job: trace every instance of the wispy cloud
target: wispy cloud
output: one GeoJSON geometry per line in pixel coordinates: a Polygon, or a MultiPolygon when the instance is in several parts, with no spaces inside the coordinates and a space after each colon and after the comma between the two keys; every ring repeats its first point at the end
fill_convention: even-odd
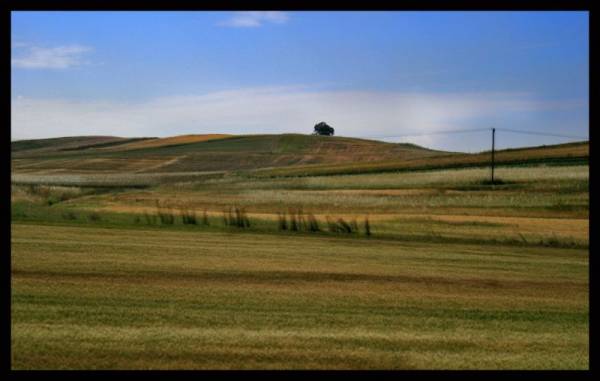
{"type": "Polygon", "coordinates": [[[219,23],[220,26],[233,27],[259,27],[267,23],[278,24],[284,24],[289,20],[289,16],[286,12],[278,11],[241,11],[239,12],[235,12],[232,17],[219,23]]]}
{"type": "Polygon", "coordinates": [[[91,47],[80,45],[68,45],[52,47],[44,47],[34,46],[21,42],[13,44],[13,48],[17,48],[17,56],[12,58],[11,61],[13,67],[23,69],[65,69],[81,65],[87,63],[84,59],[84,55],[93,50],[91,47]]]}
{"type": "MultiPolygon", "coordinates": [[[[317,91],[301,86],[283,87],[251,88],[216,92],[200,95],[172,96],[134,103],[40,99],[17,97],[12,100],[11,132],[12,140],[75,135],[160,136],[211,133],[252,134],[261,133],[310,133],[315,123],[323,120],[336,128],[336,134],[357,137],[401,135],[417,132],[425,133],[438,130],[482,127],[481,120],[491,121],[511,115],[527,115],[529,120],[535,120],[541,111],[556,108],[557,103],[538,100],[528,93],[459,93],[451,94],[351,91],[317,91]]],[[[444,136],[437,135],[414,142],[433,146],[440,143],[444,136]]],[[[567,106],[571,108],[585,108],[585,104],[575,102],[567,106]]]]}

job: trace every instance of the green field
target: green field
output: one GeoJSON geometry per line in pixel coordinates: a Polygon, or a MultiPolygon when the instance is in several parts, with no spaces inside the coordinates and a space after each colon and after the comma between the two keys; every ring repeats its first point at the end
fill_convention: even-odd
{"type": "Polygon", "coordinates": [[[479,167],[486,156],[431,151],[414,146],[336,138],[258,135],[189,142],[94,137],[22,142],[13,147],[11,207],[12,285],[12,368],[23,369],[589,369],[589,175],[587,143],[500,151],[497,183],[489,184],[489,168],[479,167]],[[248,223],[234,226],[228,223],[237,210],[248,223]],[[386,147],[385,160],[371,160],[374,153],[386,147]],[[332,155],[337,158],[331,164],[322,161],[332,155]],[[355,164],[347,164],[356,148],[355,164]]]}
{"type": "Polygon", "coordinates": [[[453,369],[457,368],[578,369],[588,368],[588,259],[586,250],[387,242],[378,240],[115,229],[15,224],[12,230],[13,259],[12,360],[14,368],[350,368],[409,369],[420,368],[453,369]]]}
{"type": "Polygon", "coordinates": [[[81,138],[46,139],[39,141],[13,142],[12,165],[13,171],[31,173],[62,173],[67,172],[83,174],[96,172],[107,173],[135,172],[140,173],[160,173],[205,171],[232,171],[260,169],[304,164],[343,163],[351,160],[363,162],[376,162],[386,159],[399,159],[403,160],[453,154],[428,149],[410,144],[395,144],[378,141],[338,137],[329,137],[294,134],[283,134],[279,135],[251,135],[231,136],[203,141],[182,142],[155,146],[142,146],[131,150],[131,140],[109,140],[114,144],[110,147],[98,146],[98,142],[104,143],[108,138],[90,137],[88,141],[81,138]]]}

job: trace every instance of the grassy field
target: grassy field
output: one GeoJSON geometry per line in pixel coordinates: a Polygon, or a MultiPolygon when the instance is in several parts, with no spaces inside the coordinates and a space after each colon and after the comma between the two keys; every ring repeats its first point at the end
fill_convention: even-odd
{"type": "MultiPolygon", "coordinates": [[[[451,168],[488,166],[490,161],[490,152],[484,152],[476,154],[439,154],[434,156],[405,158],[371,162],[327,163],[301,166],[301,165],[286,168],[258,169],[256,175],[263,177],[304,176],[375,173],[451,168]]],[[[519,149],[512,149],[500,150],[496,152],[495,161],[500,164],[524,165],[531,164],[578,164],[587,163],[589,159],[589,142],[579,142],[556,145],[519,149]]]]}
{"type": "Polygon", "coordinates": [[[258,135],[218,137],[197,136],[127,141],[103,137],[21,142],[13,152],[11,204],[12,224],[12,368],[19,369],[589,369],[589,189],[588,144],[576,144],[501,151],[496,184],[489,184],[489,169],[472,166],[485,157],[429,151],[408,145],[386,145],[389,155],[405,159],[368,162],[369,155],[385,146],[355,139],[258,135]],[[196,160],[229,158],[225,167],[233,165],[243,155],[262,159],[242,162],[237,170],[198,170],[196,160]],[[289,165],[333,155],[341,160],[351,158],[355,149],[357,158],[352,170],[347,164],[289,165]],[[264,168],[275,161],[282,168],[264,168]]]}
{"type": "Polygon", "coordinates": [[[66,144],[75,144],[68,138],[33,141],[14,142],[12,152],[12,171],[42,174],[59,172],[77,174],[95,172],[112,173],[133,172],[154,173],[236,170],[244,170],[305,164],[338,163],[353,161],[370,162],[393,158],[403,160],[450,154],[408,144],[395,144],[378,141],[340,137],[329,137],[294,134],[280,135],[250,135],[238,136],[216,135],[203,135],[183,136],[160,139],[151,139],[105,147],[97,147],[92,144],[99,139],[95,138],[90,142],[77,140],[79,149],[63,150],[66,144]],[[40,147],[36,149],[23,150],[23,147],[40,147]]]}
{"type": "Polygon", "coordinates": [[[167,231],[17,224],[12,226],[12,363],[14,368],[71,369],[176,369],[266,368],[424,369],[506,368],[515,369],[584,369],[588,367],[588,261],[587,250],[388,242],[380,240],[167,231]]]}

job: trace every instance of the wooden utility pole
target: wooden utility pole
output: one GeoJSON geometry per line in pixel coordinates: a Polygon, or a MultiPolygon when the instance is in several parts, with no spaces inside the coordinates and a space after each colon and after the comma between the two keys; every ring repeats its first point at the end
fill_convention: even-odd
{"type": "Polygon", "coordinates": [[[495,152],[495,128],[492,128],[492,142],[491,161],[491,182],[493,185],[494,181],[494,174],[495,156],[494,158],[495,152]]]}

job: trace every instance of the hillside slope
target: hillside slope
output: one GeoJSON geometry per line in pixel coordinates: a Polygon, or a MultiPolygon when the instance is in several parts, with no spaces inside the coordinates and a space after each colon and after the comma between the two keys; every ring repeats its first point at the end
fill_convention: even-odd
{"type": "Polygon", "coordinates": [[[242,170],[314,164],[338,164],[352,162],[377,162],[383,160],[408,160],[449,154],[409,144],[397,144],[361,139],[292,134],[280,135],[205,136],[199,135],[158,139],[149,139],[110,146],[79,145],[77,149],[65,150],[63,140],[47,141],[25,141],[12,143],[12,171],[27,172],[138,172],[176,172],[242,170]],[[35,149],[22,150],[22,146],[39,147],[35,149]]]}
{"type": "Polygon", "coordinates": [[[110,136],[75,136],[73,137],[68,137],[28,140],[23,140],[11,142],[11,151],[14,156],[31,156],[40,155],[65,151],[83,150],[97,148],[113,146],[143,141],[152,138],[126,138],[110,136]]]}
{"type": "MultiPolygon", "coordinates": [[[[262,177],[311,176],[348,174],[392,172],[408,170],[416,170],[489,166],[491,159],[491,152],[472,153],[442,154],[423,157],[406,158],[368,162],[331,163],[312,165],[302,165],[283,168],[259,169],[254,171],[254,175],[262,177]]],[[[583,163],[589,162],[589,141],[554,145],[513,149],[496,150],[495,161],[498,165],[558,164],[583,163]]]]}
{"type": "MultiPolygon", "coordinates": [[[[490,152],[473,154],[436,151],[410,144],[402,144],[352,138],[292,134],[270,135],[187,135],[163,138],[75,137],[12,142],[12,173],[34,174],[145,173],[158,174],[246,170],[258,176],[295,176],[367,173],[421,169],[446,168],[488,165],[490,160],[490,152]]],[[[589,155],[589,141],[556,145],[502,150],[497,151],[496,160],[499,164],[509,164],[587,162],[589,155]]]]}

